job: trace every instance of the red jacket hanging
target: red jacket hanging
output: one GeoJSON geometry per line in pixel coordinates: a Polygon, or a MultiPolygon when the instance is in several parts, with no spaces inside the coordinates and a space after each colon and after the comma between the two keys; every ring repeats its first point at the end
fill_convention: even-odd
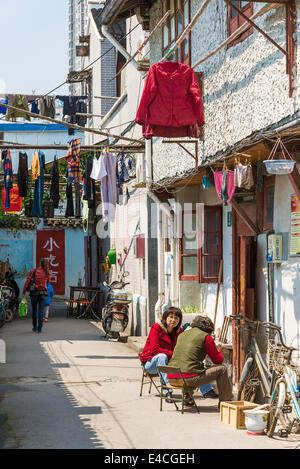
{"type": "Polygon", "coordinates": [[[203,105],[202,101],[201,92],[197,82],[195,74],[192,68],[184,64],[175,62],[159,62],[151,66],[148,72],[142,96],[137,113],[136,122],[143,126],[143,135],[149,138],[154,135],[167,137],[180,136],[192,136],[197,125],[201,127],[204,123],[203,105]]]}

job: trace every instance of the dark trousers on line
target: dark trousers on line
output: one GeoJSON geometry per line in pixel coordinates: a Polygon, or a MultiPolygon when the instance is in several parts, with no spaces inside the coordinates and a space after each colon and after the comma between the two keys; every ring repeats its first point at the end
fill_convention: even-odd
{"type": "Polygon", "coordinates": [[[33,296],[32,298],[31,296],[32,313],[32,317],[33,329],[37,330],[40,332],[42,328],[43,324],[43,314],[46,300],[44,296],[33,296]]]}

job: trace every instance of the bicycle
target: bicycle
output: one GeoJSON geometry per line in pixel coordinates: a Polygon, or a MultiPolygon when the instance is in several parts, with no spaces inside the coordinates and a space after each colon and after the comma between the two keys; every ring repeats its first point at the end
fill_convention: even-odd
{"type": "Polygon", "coordinates": [[[281,437],[287,437],[295,426],[295,433],[300,433],[300,367],[292,364],[292,353],[300,349],[270,342],[269,346],[270,368],[274,369],[279,376],[275,384],[270,403],[270,409],[269,420],[267,430],[267,436],[273,437],[279,419],[283,428],[279,429],[278,434],[281,437]]]}
{"type": "Polygon", "coordinates": [[[245,362],[238,385],[237,401],[242,400],[254,402],[258,388],[261,387],[264,398],[271,398],[272,391],[277,377],[275,370],[270,371],[262,356],[257,340],[259,328],[263,326],[278,333],[282,344],[283,340],[280,327],[270,322],[253,321],[245,316],[239,314],[229,315],[232,320],[240,321],[243,320],[244,322],[238,326],[241,334],[242,348],[247,352],[245,362]]]}

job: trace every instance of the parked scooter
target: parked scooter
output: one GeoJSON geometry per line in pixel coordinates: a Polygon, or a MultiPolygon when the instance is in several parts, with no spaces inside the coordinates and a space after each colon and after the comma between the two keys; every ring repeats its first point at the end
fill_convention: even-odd
{"type": "Polygon", "coordinates": [[[104,305],[102,309],[102,325],[104,330],[108,337],[112,340],[118,341],[120,337],[120,333],[126,329],[129,319],[129,305],[132,301],[132,295],[125,290],[125,286],[129,284],[124,282],[124,278],[128,276],[129,272],[124,271],[119,281],[114,281],[109,285],[105,282],[103,282],[105,293],[104,305]]]}
{"type": "Polygon", "coordinates": [[[10,294],[8,298],[6,310],[6,321],[10,321],[14,319],[17,315],[19,306],[19,300],[20,290],[14,278],[14,276],[15,272],[11,271],[7,271],[5,274],[5,279],[2,283],[2,285],[9,287],[10,291],[10,294]]]}
{"type": "Polygon", "coordinates": [[[8,309],[8,306],[12,292],[11,288],[5,285],[0,285],[0,329],[5,323],[6,322],[10,322],[12,319],[12,315],[11,311],[8,309]]]}

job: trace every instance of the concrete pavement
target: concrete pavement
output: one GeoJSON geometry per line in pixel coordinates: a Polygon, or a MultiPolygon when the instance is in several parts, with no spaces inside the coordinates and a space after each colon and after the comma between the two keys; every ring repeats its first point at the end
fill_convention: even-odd
{"type": "Polygon", "coordinates": [[[95,448],[116,449],[216,449],[220,448],[247,449],[272,449],[295,448],[300,442],[293,437],[293,441],[276,438],[271,440],[265,436],[248,436],[245,430],[237,430],[224,426],[220,422],[215,399],[200,399],[200,392],[196,397],[200,410],[200,414],[189,408],[183,416],[173,405],[164,403],[162,413],[159,409],[159,398],[154,391],[149,395],[146,388],[142,397],[139,396],[141,375],[141,369],[135,347],[139,341],[131,340],[131,344],[107,341],[98,324],[82,319],[67,318],[64,305],[55,304],[50,315],[50,322],[44,325],[42,334],[32,333],[31,318],[20,318],[0,329],[0,339],[5,340],[7,349],[7,364],[0,364],[0,447],[15,449],[90,449],[95,448]]]}

